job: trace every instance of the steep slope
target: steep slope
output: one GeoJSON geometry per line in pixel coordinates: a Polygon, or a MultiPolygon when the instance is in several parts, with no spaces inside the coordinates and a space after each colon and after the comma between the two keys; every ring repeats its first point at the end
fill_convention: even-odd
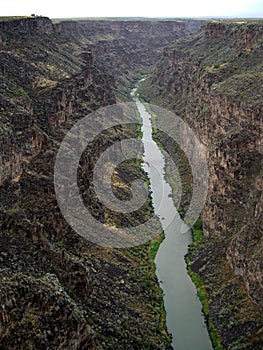
{"type": "MultiPolygon", "coordinates": [[[[222,347],[228,349],[260,349],[262,345],[262,305],[263,296],[262,247],[262,127],[263,97],[262,93],[263,79],[263,25],[262,21],[242,22],[210,22],[199,32],[177,42],[164,50],[164,55],[153,75],[145,83],[143,90],[144,98],[174,111],[188,122],[199,138],[205,150],[210,174],[208,199],[202,215],[205,238],[200,244],[193,247],[189,255],[192,262],[191,267],[201,278],[206,287],[208,302],[207,310],[210,327],[215,327],[222,340],[222,347]]],[[[176,153],[176,147],[171,144],[168,148],[170,152],[176,153]]]]}
{"type": "Polygon", "coordinates": [[[114,76],[118,90],[118,96],[122,99],[123,97],[127,98],[129,94],[129,89],[140,74],[151,72],[155,64],[161,57],[163,48],[177,39],[199,29],[205,22],[200,20],[135,20],[123,19],[125,20],[104,20],[96,21],[92,20],[74,21],[55,21],[55,25],[56,31],[68,36],[68,40],[79,40],[92,49],[96,63],[104,70],[106,70],[110,75],[114,76]]]}
{"type": "MultiPolygon", "coordinates": [[[[57,205],[53,181],[54,162],[60,142],[74,122],[97,108],[115,103],[114,80],[94,64],[94,57],[89,48],[76,38],[69,40],[68,35],[58,31],[48,18],[37,18],[0,22],[1,104],[0,204],[0,241],[0,273],[1,277],[0,294],[1,307],[0,330],[0,341],[2,349],[153,349],[164,349],[170,345],[163,321],[162,299],[159,292],[149,254],[149,244],[133,250],[104,249],[82,239],[66,223],[57,205]]],[[[92,167],[103,148],[128,135],[139,136],[136,129],[119,128],[100,138],[94,148],[87,150],[82,166],[86,161],[92,167]]],[[[129,176],[124,176],[126,183],[133,175],[143,178],[143,174],[133,165],[129,176]]],[[[105,222],[107,214],[95,206],[94,212],[105,222]]],[[[89,178],[82,176],[84,187],[89,186],[89,178]]],[[[119,169],[119,177],[126,171],[119,169]]],[[[142,211],[137,220],[146,215],[142,211]]]]}

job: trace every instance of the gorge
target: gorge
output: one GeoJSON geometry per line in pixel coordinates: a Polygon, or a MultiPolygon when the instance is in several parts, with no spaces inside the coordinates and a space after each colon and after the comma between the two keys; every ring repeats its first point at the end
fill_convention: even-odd
{"type": "MultiPolygon", "coordinates": [[[[187,257],[189,272],[196,284],[214,346],[218,349],[261,349],[263,337],[262,302],[262,101],[263,21],[247,21],[159,20],[112,20],[52,21],[44,17],[0,20],[0,119],[0,182],[1,188],[0,215],[1,231],[0,261],[1,289],[0,345],[5,349],[169,349],[171,340],[167,331],[162,295],[159,288],[152,258],[155,254],[156,242],[125,249],[104,248],[84,240],[72,230],[61,214],[57,204],[53,181],[54,163],[61,142],[68,130],[83,116],[102,107],[129,100],[130,89],[142,74],[149,74],[139,91],[144,100],[173,111],[188,123],[199,139],[207,156],[210,177],[207,201],[202,216],[203,236],[196,236],[187,257]]],[[[131,137],[140,138],[140,131],[135,125],[112,128],[90,145],[84,153],[79,165],[79,181],[85,203],[96,218],[104,224],[123,225],[136,225],[153,214],[149,202],[135,214],[121,215],[109,212],[96,199],[92,185],[92,172],[101,152],[118,141],[131,137]]],[[[120,198],[130,199],[130,185],[136,177],[146,180],[145,175],[133,162],[125,162],[116,170],[115,191],[120,198]]],[[[185,180],[180,211],[184,215],[191,196],[191,177],[186,161],[179,161],[179,172],[185,180]]],[[[157,130],[154,137],[176,161],[180,152],[176,143],[157,130]]]]}
{"type": "MultiPolygon", "coordinates": [[[[209,23],[199,32],[182,40],[164,50],[164,56],[150,80],[145,82],[143,95],[146,100],[174,111],[188,123],[198,136],[207,155],[208,166],[210,175],[208,197],[202,216],[204,237],[194,244],[188,256],[193,274],[198,283],[202,297],[206,304],[205,311],[209,316],[211,329],[215,327],[221,338],[221,347],[228,349],[260,349],[262,342],[262,122],[262,80],[262,41],[263,31],[262,22],[219,22],[209,23]]],[[[160,134],[158,138],[170,154],[176,155],[178,147],[173,141],[167,140],[160,134]]]]}
{"type": "MultiPolygon", "coordinates": [[[[143,121],[142,130],[143,134],[142,141],[144,145],[143,164],[145,170],[150,180],[150,187],[152,194],[152,202],[154,210],[161,222],[164,234],[164,238],[160,245],[155,258],[156,273],[158,280],[163,292],[167,328],[172,337],[172,344],[175,349],[199,349],[208,350],[213,348],[209,338],[201,308],[201,304],[196,294],[196,290],[188,274],[184,257],[188,251],[188,247],[192,242],[190,229],[182,230],[184,224],[179,215],[172,198],[172,189],[169,183],[165,169],[165,165],[167,161],[152,136],[153,132],[152,119],[151,114],[147,112],[146,108],[138,98],[134,98],[138,110],[143,121]]],[[[165,119],[165,111],[160,111],[160,115],[165,119]]]]}

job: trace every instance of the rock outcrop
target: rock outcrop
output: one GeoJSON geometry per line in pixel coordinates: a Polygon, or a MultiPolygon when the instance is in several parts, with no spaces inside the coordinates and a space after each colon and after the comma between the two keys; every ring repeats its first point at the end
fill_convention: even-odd
{"type": "Polygon", "coordinates": [[[130,93],[127,87],[131,87],[140,74],[151,72],[157,61],[161,58],[163,48],[170,43],[183,36],[199,29],[205,22],[201,20],[139,20],[126,19],[117,21],[111,20],[106,20],[96,21],[92,20],[84,21],[63,21],[56,24],[54,29],[58,32],[71,38],[76,38],[84,43],[89,44],[94,54],[94,58],[97,64],[115,78],[117,89],[117,96],[122,99],[130,93]]]}
{"type": "MultiPolygon", "coordinates": [[[[139,71],[148,70],[160,56],[162,48],[169,42],[199,27],[202,22],[152,21],[89,21],[53,23],[47,18],[42,17],[0,21],[0,83],[1,118],[0,123],[0,199],[1,244],[0,249],[1,280],[0,293],[0,341],[2,348],[9,349],[162,349],[169,348],[169,338],[165,329],[162,301],[149,253],[149,244],[129,250],[101,248],[82,239],[66,223],[57,205],[53,181],[54,164],[59,145],[69,128],[80,118],[100,107],[116,103],[116,86],[129,85],[139,71]]],[[[91,171],[101,148],[130,134],[138,136],[138,130],[120,128],[109,132],[109,139],[99,139],[94,147],[86,152],[81,165],[91,171]]],[[[113,219],[98,206],[91,203],[90,178],[80,172],[82,184],[87,193],[86,204],[92,206],[94,215],[104,223],[113,219]]],[[[131,219],[134,224],[152,212],[148,206],[131,219]]],[[[119,168],[119,176],[129,182],[127,170],[119,168]]],[[[144,177],[142,173],[135,167],[130,174],[144,177]]],[[[124,218],[120,214],[115,220],[122,225],[124,218]]]]}
{"type": "Polygon", "coordinates": [[[187,121],[202,143],[206,153],[210,176],[209,183],[209,194],[202,216],[205,241],[199,248],[194,248],[190,254],[192,269],[200,275],[206,286],[209,298],[209,310],[208,315],[222,339],[222,347],[229,349],[260,349],[263,322],[261,310],[263,297],[262,242],[262,118],[263,112],[262,97],[263,25],[262,21],[242,22],[221,21],[209,23],[199,32],[177,42],[164,50],[164,56],[153,75],[145,84],[143,93],[145,98],[174,111],[187,121]]]}

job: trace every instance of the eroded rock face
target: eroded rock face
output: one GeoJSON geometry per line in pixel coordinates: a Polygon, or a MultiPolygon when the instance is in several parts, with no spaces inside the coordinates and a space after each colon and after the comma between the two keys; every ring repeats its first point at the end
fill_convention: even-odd
{"type": "Polygon", "coordinates": [[[18,274],[13,276],[1,276],[1,326],[2,330],[0,333],[1,347],[11,349],[34,349],[36,348],[43,349],[51,345],[56,348],[67,349],[100,349],[97,343],[94,335],[77,306],[63,289],[57,277],[53,274],[46,274],[41,278],[29,277],[22,274],[18,274]]]}
{"type": "Polygon", "coordinates": [[[63,46],[64,40],[63,36],[56,36],[53,32],[53,23],[47,18],[34,18],[7,22],[1,22],[1,28],[5,41],[2,46],[1,59],[2,72],[1,79],[1,129],[2,133],[1,172],[0,184],[7,180],[16,181],[17,177],[21,175],[23,165],[39,154],[43,147],[43,143],[47,143],[46,136],[42,131],[48,132],[67,122],[74,112],[88,113],[96,107],[114,103],[115,99],[111,87],[114,83],[113,79],[102,75],[94,65],[91,51],[83,51],[76,57],[69,43],[67,47],[63,46]]]}
{"type": "Polygon", "coordinates": [[[202,215],[204,232],[207,237],[206,243],[201,248],[191,255],[194,270],[199,272],[207,285],[210,299],[210,316],[223,339],[223,345],[229,348],[238,348],[245,343],[247,348],[259,349],[258,340],[262,335],[260,328],[263,322],[261,313],[263,290],[262,249],[262,111],[262,93],[263,29],[262,22],[244,23],[214,23],[208,24],[202,31],[164,50],[164,57],[149,82],[145,82],[145,97],[156,103],[168,107],[185,119],[197,134],[204,147],[210,172],[209,195],[202,215]]]}
{"type": "MultiPolygon", "coordinates": [[[[47,18],[28,18],[0,23],[1,103],[0,171],[1,201],[0,213],[1,231],[0,262],[1,266],[0,313],[0,342],[3,347],[13,349],[44,349],[49,348],[78,349],[164,349],[168,347],[168,336],[163,322],[162,301],[149,256],[149,244],[131,250],[103,249],[80,238],[68,225],[63,218],[57,205],[53,182],[54,163],[60,142],[75,121],[100,107],[116,103],[116,85],[114,76],[119,69],[116,79],[119,86],[129,85],[146,61],[147,70],[160,56],[164,45],[201,25],[201,21],[145,23],[141,21],[129,22],[69,22],[54,24],[47,18]],[[149,34],[144,43],[141,38],[145,35],[145,29],[149,34]]],[[[108,140],[102,138],[86,153],[81,166],[91,172],[101,148],[132,134],[138,136],[135,131],[119,127],[112,131],[108,140]]],[[[87,205],[93,206],[94,215],[104,223],[112,219],[108,213],[101,211],[100,205],[91,203],[90,178],[84,174],[80,180],[86,192],[87,205]]],[[[133,225],[145,218],[149,208],[130,218],[133,225]]],[[[118,173],[129,181],[125,167],[118,173]]],[[[125,218],[120,216],[114,219],[125,224],[125,218]]],[[[136,167],[130,174],[139,175],[136,167]]]]}
{"type": "Polygon", "coordinates": [[[36,18],[24,18],[2,21],[0,23],[0,30],[3,34],[12,32],[13,36],[22,35],[26,36],[29,34],[35,35],[52,34],[53,32],[53,27],[52,23],[49,18],[45,17],[40,17],[36,18]]]}
{"type": "Polygon", "coordinates": [[[203,21],[188,20],[184,21],[164,20],[153,21],[131,20],[110,21],[106,20],[100,21],[88,20],[90,21],[83,21],[61,22],[56,24],[55,30],[65,34],[72,38],[76,37],[89,44],[93,51],[95,62],[104,70],[114,76],[118,90],[120,90],[121,94],[120,98],[127,97],[129,93],[127,86],[131,86],[141,73],[146,73],[151,71],[156,63],[162,56],[162,52],[164,47],[179,38],[183,36],[199,29],[205,22],[203,21]]]}
{"type": "Polygon", "coordinates": [[[66,231],[63,219],[56,208],[56,203],[52,180],[54,161],[59,142],[65,133],[60,127],[65,127],[73,113],[88,113],[97,106],[114,103],[115,99],[111,90],[109,77],[103,75],[93,64],[92,55],[88,53],[78,58],[62,47],[62,38],[52,36],[53,32],[53,25],[50,20],[41,18],[14,21],[1,23],[2,38],[1,65],[1,159],[0,163],[1,175],[1,250],[0,254],[1,272],[1,303],[0,340],[2,347],[13,349],[45,349],[50,346],[63,349],[101,349],[99,343],[87,321],[87,317],[69,290],[75,291],[77,298],[87,298],[90,293],[90,284],[86,267],[81,266],[58,245],[53,242],[57,232],[62,228],[66,231]],[[81,102],[81,108],[77,103],[78,98],[81,102]]]}

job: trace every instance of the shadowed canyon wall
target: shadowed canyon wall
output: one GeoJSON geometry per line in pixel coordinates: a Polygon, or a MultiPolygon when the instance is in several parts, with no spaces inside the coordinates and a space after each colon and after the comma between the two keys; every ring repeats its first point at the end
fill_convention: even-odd
{"type": "MultiPolygon", "coordinates": [[[[0,258],[1,269],[0,304],[0,341],[2,349],[45,349],[49,348],[74,349],[164,349],[169,347],[169,339],[165,329],[162,302],[149,252],[149,244],[129,250],[105,249],[85,241],[70,228],[63,218],[57,205],[53,182],[53,168],[59,145],[68,130],[80,118],[100,107],[116,103],[116,95],[123,96],[124,86],[129,86],[139,72],[149,70],[161,56],[162,49],[167,43],[200,27],[202,22],[150,21],[90,21],[53,23],[47,18],[27,18],[0,22],[0,114],[1,146],[0,163],[1,204],[0,209],[1,235],[0,258]]],[[[88,150],[79,166],[91,170],[102,148],[131,133],[138,137],[138,130],[113,129],[107,139],[99,139],[94,147],[88,150]]],[[[93,213],[105,223],[109,218],[97,205],[93,205],[93,213]]],[[[89,190],[90,178],[83,175],[83,187],[89,190]]],[[[143,177],[142,173],[135,167],[131,174],[143,177]]],[[[135,223],[146,215],[143,211],[137,218],[131,218],[135,223]]],[[[88,191],[87,200],[91,206],[91,192],[88,191]]],[[[129,182],[125,169],[119,170],[129,182]]],[[[120,223],[124,217],[118,217],[120,223]]]]}
{"type": "Polygon", "coordinates": [[[206,153],[210,176],[208,198],[202,216],[205,238],[199,245],[192,248],[189,256],[192,262],[191,267],[203,280],[208,294],[208,319],[212,322],[222,339],[222,346],[227,349],[260,349],[262,340],[262,298],[263,294],[262,251],[262,132],[263,98],[262,94],[263,78],[262,74],[263,50],[263,21],[239,22],[224,21],[220,22],[213,21],[204,26],[202,30],[167,47],[153,75],[145,82],[142,93],[145,99],[174,111],[187,122],[195,132],[202,144],[206,153]]]}

